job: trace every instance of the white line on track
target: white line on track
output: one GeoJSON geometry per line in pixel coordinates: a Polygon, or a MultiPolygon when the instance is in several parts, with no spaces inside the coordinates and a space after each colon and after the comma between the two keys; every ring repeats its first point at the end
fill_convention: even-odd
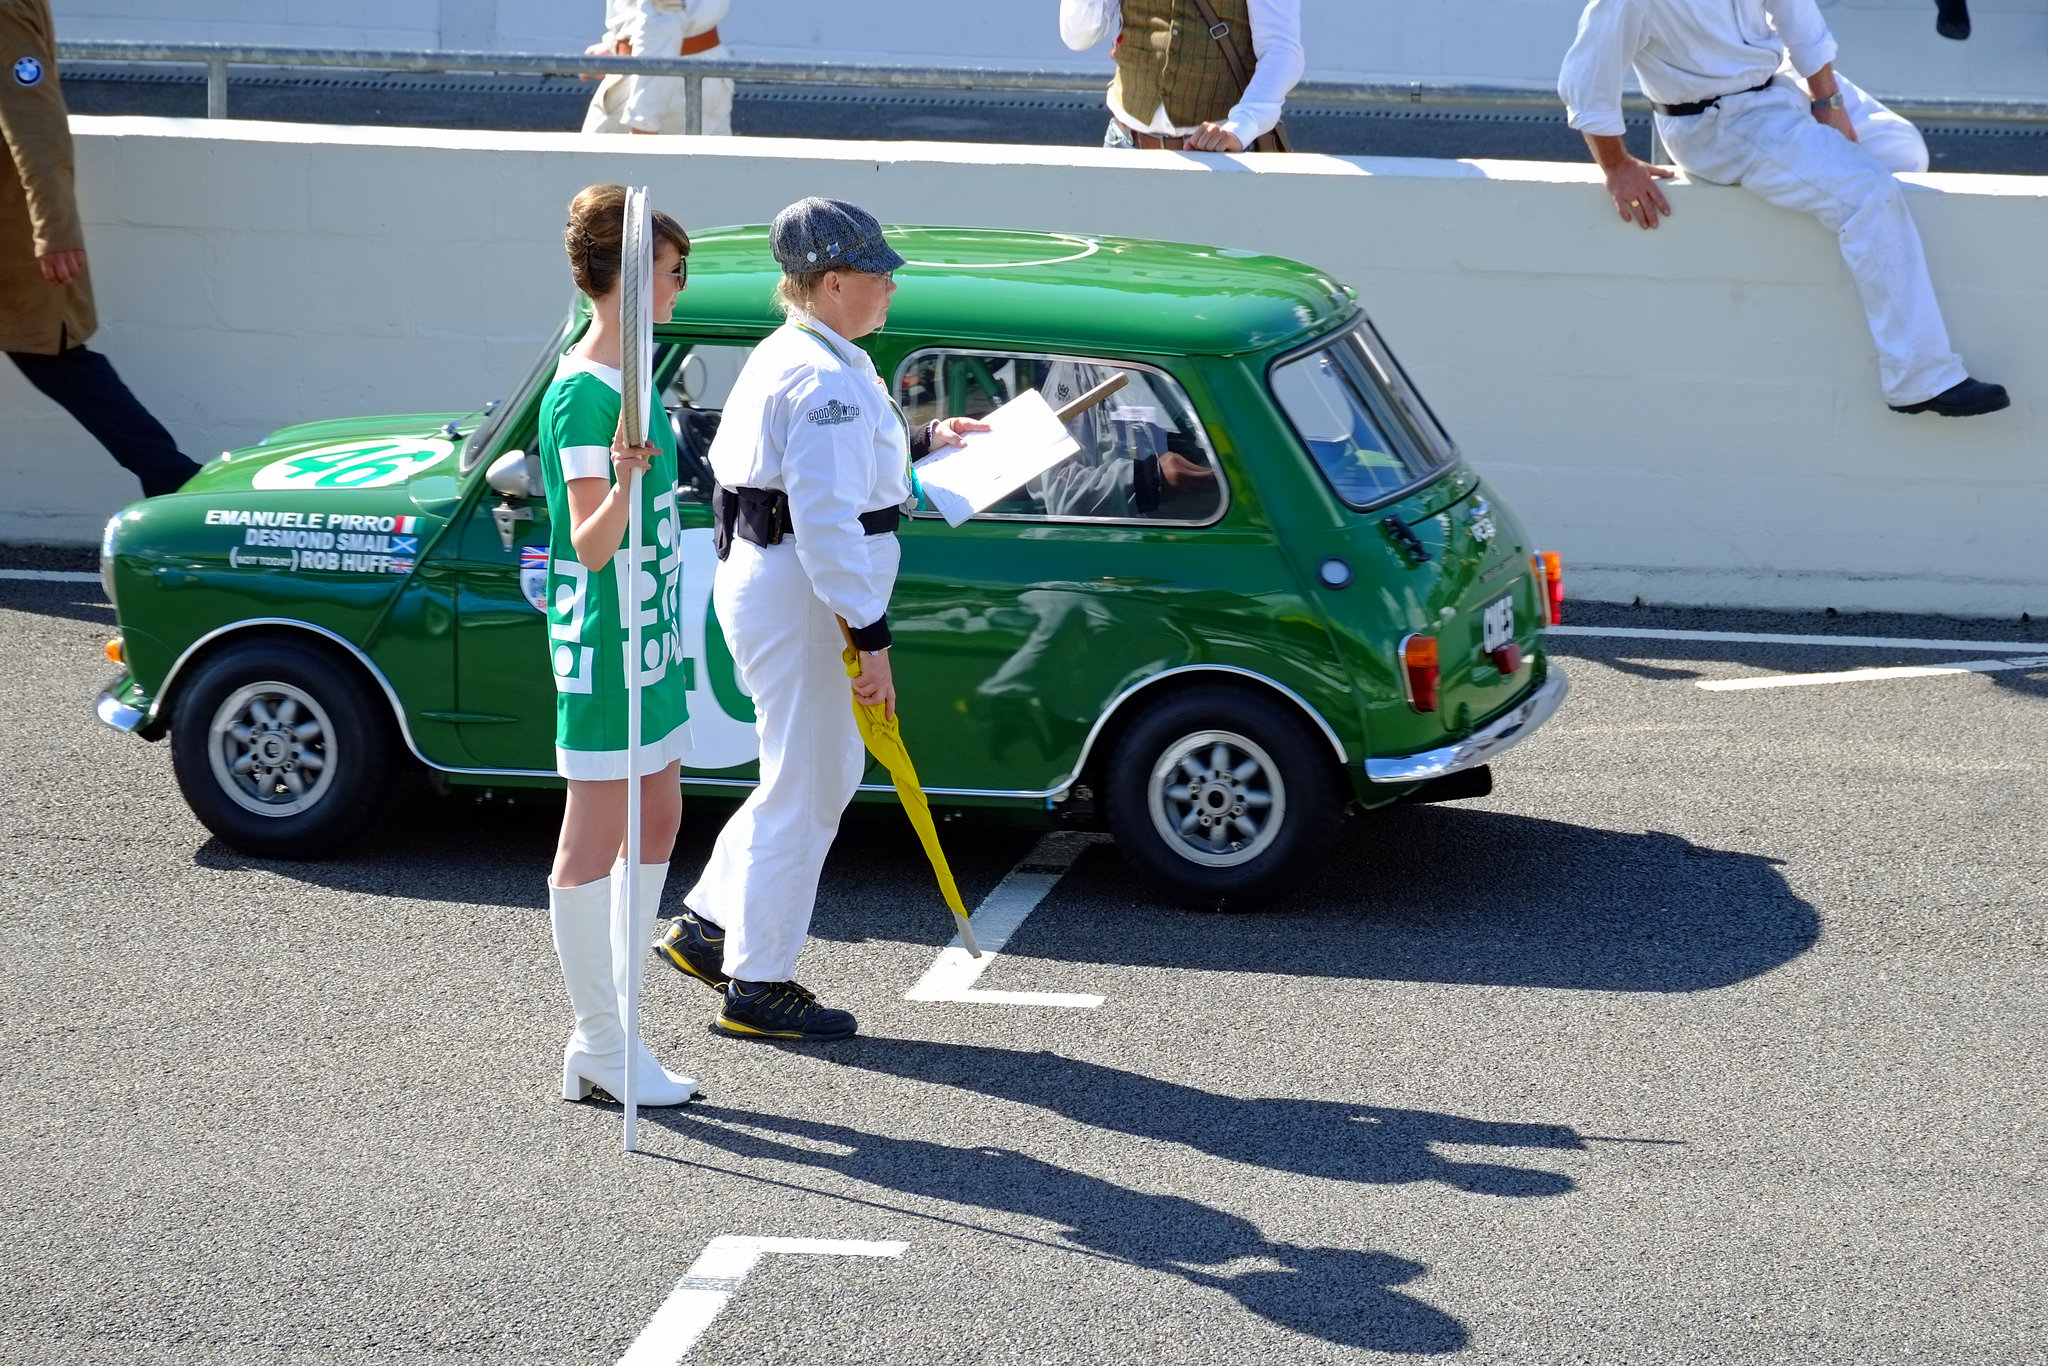
{"type": "Polygon", "coordinates": [[[690,1350],[764,1255],[768,1253],[899,1258],[907,1250],[907,1242],[761,1237],[727,1235],[714,1238],[678,1282],[619,1362],[617,1366],[675,1366],[690,1350]]]}
{"type": "Polygon", "coordinates": [[[20,580],[53,582],[100,583],[100,577],[97,573],[80,571],[57,571],[18,569],[0,569],[0,580],[20,580]]]}
{"type": "Polygon", "coordinates": [[[1090,994],[1004,991],[978,989],[973,986],[1008,941],[1084,850],[1107,839],[1106,835],[1056,830],[1043,836],[976,909],[969,920],[984,954],[978,959],[969,956],[957,935],[914,987],[905,994],[905,1000],[927,1002],[969,1002],[1085,1008],[1100,1007],[1106,998],[1090,994]]]}
{"type": "Polygon", "coordinates": [[[1696,686],[1705,690],[1730,691],[1970,674],[2048,668],[2048,654],[2037,657],[1962,661],[1940,665],[1887,667],[1830,672],[1771,675],[1696,682],[1696,686]]]}
{"type": "Polygon", "coordinates": [[[1997,653],[2039,654],[2044,650],[2041,643],[1854,636],[1757,633],[1562,625],[1545,628],[1549,636],[1608,637],[1707,643],[1744,643],[1944,650],[1976,650],[1997,653]]]}

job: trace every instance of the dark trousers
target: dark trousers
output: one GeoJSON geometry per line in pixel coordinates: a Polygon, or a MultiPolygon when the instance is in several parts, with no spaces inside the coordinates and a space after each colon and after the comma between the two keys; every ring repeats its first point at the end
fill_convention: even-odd
{"type": "Polygon", "coordinates": [[[144,497],[174,492],[198,472],[200,466],[182,453],[168,432],[136,399],[105,357],[80,344],[55,355],[11,352],[7,354],[31,385],[65,409],[112,454],[117,462],[139,478],[144,497]]]}

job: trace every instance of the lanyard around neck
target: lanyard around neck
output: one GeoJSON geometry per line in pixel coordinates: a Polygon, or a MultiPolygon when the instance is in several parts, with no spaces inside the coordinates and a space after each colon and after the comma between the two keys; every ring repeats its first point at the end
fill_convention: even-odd
{"type": "MultiPolygon", "coordinates": [[[[790,324],[814,339],[844,365],[853,365],[826,336],[802,322],[792,319],[790,324]]],[[[877,383],[892,411],[907,434],[908,424],[906,415],[888,390],[886,383],[877,374],[877,383]]]]}

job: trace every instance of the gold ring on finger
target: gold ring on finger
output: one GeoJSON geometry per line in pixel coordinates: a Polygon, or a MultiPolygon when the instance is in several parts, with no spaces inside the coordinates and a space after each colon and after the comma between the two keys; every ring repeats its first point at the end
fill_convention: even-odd
{"type": "Polygon", "coordinates": [[[1630,200],[1629,204],[1631,208],[1641,208],[1641,201],[1637,200],[1630,200]]]}

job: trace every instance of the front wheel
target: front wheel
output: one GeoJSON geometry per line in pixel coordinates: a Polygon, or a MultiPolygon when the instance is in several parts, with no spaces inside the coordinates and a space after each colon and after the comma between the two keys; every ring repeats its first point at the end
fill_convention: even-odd
{"type": "Polygon", "coordinates": [[[1308,873],[1311,859],[1333,841],[1341,809],[1331,757],[1321,736],[1299,715],[1264,695],[1231,686],[1208,685],[1176,693],[1144,712],[1120,738],[1111,756],[1104,785],[1111,828],[1126,859],[1176,901],[1206,908],[1251,908],[1283,895],[1308,873]]]}
{"type": "Polygon", "coordinates": [[[173,765],[182,794],[203,825],[245,854],[302,859],[329,855],[360,833],[382,808],[393,772],[393,743],[388,722],[346,666],[318,648],[290,641],[269,640],[229,647],[205,662],[177,701],[171,727],[173,765]]]}

